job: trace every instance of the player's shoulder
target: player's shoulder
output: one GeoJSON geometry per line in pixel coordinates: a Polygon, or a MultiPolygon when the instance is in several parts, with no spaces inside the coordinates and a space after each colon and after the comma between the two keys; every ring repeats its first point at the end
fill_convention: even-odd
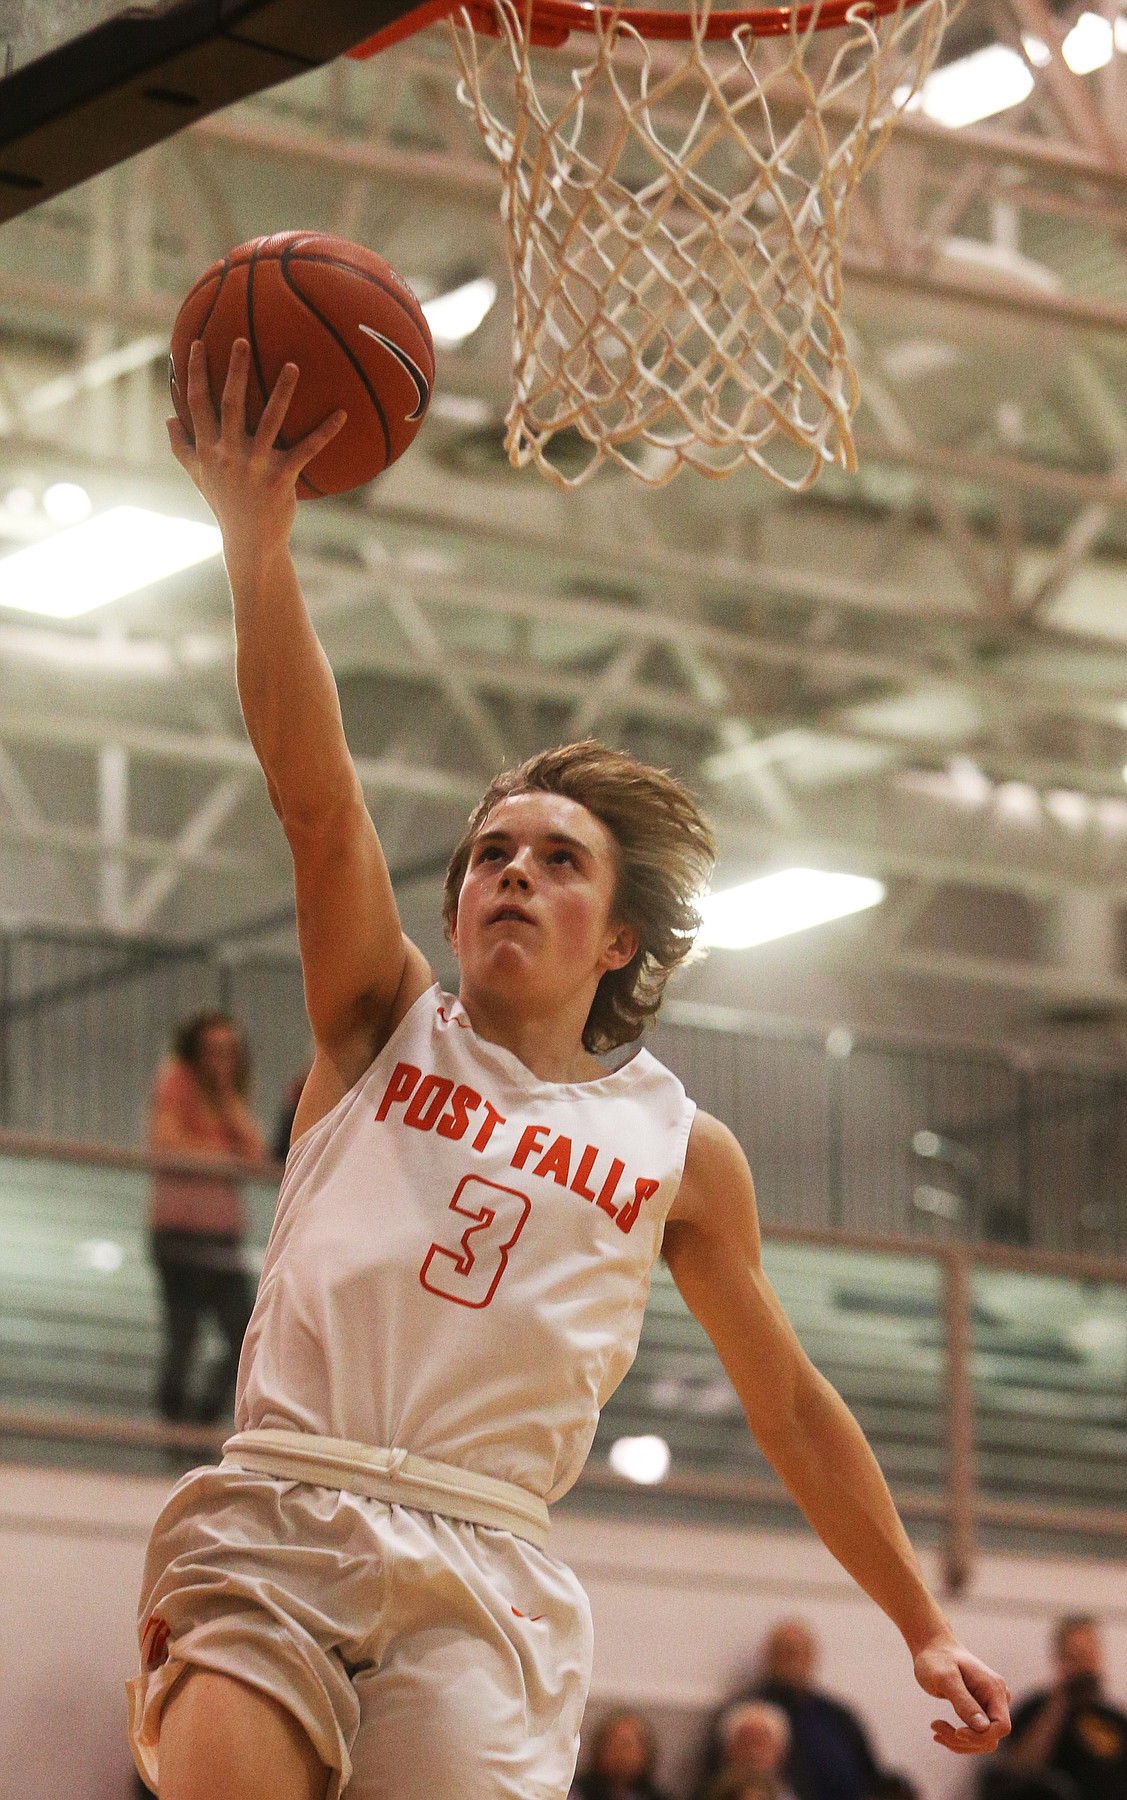
{"type": "Polygon", "coordinates": [[[699,1213],[712,1212],[718,1204],[737,1202],[754,1205],[754,1190],[747,1158],[735,1134],[720,1120],[698,1107],[691,1126],[682,1179],[670,1218],[688,1219],[699,1213]]]}
{"type": "Polygon", "coordinates": [[[695,1113],[690,1131],[686,1164],[687,1170],[690,1161],[702,1168],[747,1166],[745,1155],[738,1139],[729,1127],[713,1115],[698,1107],[695,1113]]]}

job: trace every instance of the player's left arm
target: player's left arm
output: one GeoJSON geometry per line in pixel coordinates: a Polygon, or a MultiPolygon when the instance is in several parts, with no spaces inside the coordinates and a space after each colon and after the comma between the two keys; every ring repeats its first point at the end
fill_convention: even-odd
{"type": "Polygon", "coordinates": [[[916,1680],[927,1693],[950,1702],[962,1724],[933,1720],[935,1741],[954,1751],[968,1755],[993,1750],[1010,1729],[1007,1688],[1003,1680],[960,1644],[926,1585],[878,1464],[858,1424],[838,1394],[807,1358],[763,1270],[754,1190],[748,1164],[733,1134],[717,1120],[699,1112],[692,1128],[682,1184],[667,1223],[663,1252],[680,1292],[714,1344],[762,1450],[830,1551],[898,1627],[913,1657],[916,1680]]]}

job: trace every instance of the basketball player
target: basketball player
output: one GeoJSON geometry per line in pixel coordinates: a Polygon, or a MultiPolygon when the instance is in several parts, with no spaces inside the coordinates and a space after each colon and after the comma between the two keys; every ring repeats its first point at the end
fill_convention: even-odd
{"type": "Polygon", "coordinates": [[[252,436],[244,428],[248,348],[236,344],[216,418],[198,343],[187,380],[195,442],[170,421],[172,448],[219,518],[235,605],[238,685],[247,727],[292,851],[307,1005],[316,1043],[239,1375],[236,1429],[219,1467],[193,1471],[176,1486],[152,1533],[141,1602],[142,1673],[130,1686],[132,1740],[139,1767],[164,1800],[334,1800],[344,1787],[361,1800],[563,1800],[572,1775],[591,1659],[590,1611],[575,1577],[546,1550],[547,1505],[577,1479],[604,1403],[635,1353],[651,1267],[659,1251],[717,1348],[759,1442],[826,1545],[900,1628],[922,1688],[952,1705],[958,1721],[936,1720],[935,1739],[960,1755],[993,1749],[1009,1728],[1005,1683],[959,1644],[923,1580],[876,1463],[849,1411],[807,1360],[763,1274],[752,1180],[737,1143],[645,1049],[610,1074],[593,1052],[633,1041],[692,942],[695,896],[712,866],[712,837],[689,795],[670,777],[592,743],[550,751],[496,780],[471,819],[448,870],[444,915],[461,970],[458,997],[441,993],[420,950],[403,936],[385,861],[346,747],[334,682],[304,605],[289,552],[297,475],[339,429],[339,414],[291,450],[275,447],[298,372],[287,365],[252,436]]]}

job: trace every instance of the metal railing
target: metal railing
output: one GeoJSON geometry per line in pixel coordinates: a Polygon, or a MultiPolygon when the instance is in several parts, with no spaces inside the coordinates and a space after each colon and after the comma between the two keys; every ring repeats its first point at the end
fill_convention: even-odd
{"type": "MultiPolygon", "coordinates": [[[[1127,1442],[1127,1262],[884,1234],[867,1235],[774,1223],[764,1229],[767,1266],[811,1353],[863,1419],[905,1518],[942,1533],[948,1591],[966,1586],[983,1530],[1032,1533],[1112,1554],[1127,1544],[1127,1509],[1119,1501],[1127,1442]]],[[[250,1253],[264,1245],[280,1170],[0,1133],[0,1440],[29,1454],[49,1441],[135,1454],[145,1448],[206,1459],[218,1454],[224,1431],[163,1423],[154,1414],[148,1389],[160,1339],[159,1303],[147,1258],[144,1194],[153,1170],[173,1168],[250,1182],[250,1253]]],[[[661,1496],[742,1515],[787,1503],[783,1491],[758,1455],[716,1357],[663,1270],[658,1270],[636,1365],[608,1406],[577,1498],[639,1492],[614,1474],[606,1457],[611,1439],[641,1430],[658,1431],[673,1445],[673,1462],[661,1496]]]]}
{"type": "MultiPolygon", "coordinates": [[[[1053,1059],[904,1032],[871,1032],[777,1019],[679,999],[675,989],[647,1043],[678,1074],[698,1102],[732,1126],[752,1161],[764,1221],[862,1233],[969,1241],[1127,1258],[1127,1072],[1110,1062],[1053,1059]]],[[[205,1007],[223,1006],[245,1022],[256,1058],[256,1104],[268,1132],[288,1083],[308,1055],[308,1029],[297,958],[253,959],[252,947],[290,914],[287,908],[235,929],[223,942],[174,944],[24,930],[0,933],[0,1127],[54,1137],[70,1131],[99,1143],[134,1144],[142,1134],[153,1076],[177,1019],[205,1007]]],[[[400,885],[435,872],[434,858],[398,870],[400,885]]]]}

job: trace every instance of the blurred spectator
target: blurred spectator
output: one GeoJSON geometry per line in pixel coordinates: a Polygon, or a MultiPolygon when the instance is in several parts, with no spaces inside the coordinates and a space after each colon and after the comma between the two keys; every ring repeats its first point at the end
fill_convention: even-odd
{"type": "MultiPolygon", "coordinates": [[[[783,1620],[773,1627],[763,1645],[758,1681],[736,1697],[745,1700],[756,1698],[768,1700],[784,1712],[790,1724],[791,1746],[782,1774],[797,1800],[865,1800],[881,1774],[864,1727],[848,1707],[817,1689],[814,1680],[818,1659],[818,1644],[810,1628],[799,1620],[783,1620]]],[[[721,1747],[716,1733],[706,1753],[705,1778],[698,1792],[708,1791],[709,1779],[720,1765],[721,1747]]]]}
{"type": "Polygon", "coordinates": [[[795,1800],[791,1790],[784,1782],[783,1774],[791,1744],[791,1732],[787,1717],[780,1707],[759,1698],[733,1704],[720,1718],[718,1729],[721,1752],[720,1768],[706,1791],[708,1800],[728,1800],[757,1781],[764,1786],[771,1800],[795,1800]]]}
{"type": "Polygon", "coordinates": [[[1105,1662],[1097,1621],[1083,1614],[1063,1618],[1053,1631],[1054,1684],[1029,1696],[1014,1710],[1012,1735],[1001,1747],[1001,1764],[984,1783],[985,1792],[1002,1800],[1098,1800],[1124,1800],[1127,1795],[1127,1715],[1109,1702],[1104,1695],[1105,1662]]]}
{"type": "Polygon", "coordinates": [[[653,1780],[656,1757],[656,1741],[651,1726],[638,1714],[626,1708],[611,1713],[601,1720],[594,1734],[584,1773],[576,1778],[568,1800],[667,1800],[653,1780]]]}
{"type": "Polygon", "coordinates": [[[761,1677],[755,1692],[782,1708],[791,1722],[791,1752],[785,1772],[799,1800],[863,1800],[881,1773],[865,1730],[857,1716],[845,1704],[816,1689],[814,1682],[820,1652],[812,1630],[800,1620],[781,1621],[769,1634],[764,1646],[761,1677]]]}
{"type": "Polygon", "coordinates": [[[867,1793],[866,1800],[920,1800],[920,1791],[908,1776],[898,1771],[888,1771],[877,1776],[867,1793]]]}
{"type": "MultiPolygon", "coordinates": [[[[253,1304],[254,1285],[243,1263],[244,1208],[239,1184],[228,1177],[169,1171],[153,1173],[149,1216],[152,1252],[162,1289],[166,1319],[166,1336],[158,1383],[157,1406],[165,1420],[215,1423],[230,1404],[243,1337],[253,1304]],[[209,1313],[215,1317],[227,1344],[223,1360],[211,1370],[197,1404],[191,1408],[188,1398],[192,1354],[202,1319],[209,1313]]],[[[148,1144],[152,1150],[262,1162],[266,1148],[246,1102],[251,1074],[246,1038],[227,1014],[211,1011],[185,1021],[174,1034],[171,1057],[159,1071],[152,1095],[148,1144]]]]}
{"type": "Polygon", "coordinates": [[[777,1800],[780,1792],[777,1781],[771,1776],[731,1770],[727,1775],[718,1776],[714,1790],[716,1800],[777,1800]]]}

